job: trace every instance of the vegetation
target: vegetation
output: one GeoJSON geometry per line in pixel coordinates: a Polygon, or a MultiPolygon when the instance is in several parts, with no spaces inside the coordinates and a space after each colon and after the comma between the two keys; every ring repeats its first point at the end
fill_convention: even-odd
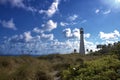
{"type": "Polygon", "coordinates": [[[95,60],[87,61],[86,61],[82,64],[76,67],[75,66],[73,67],[68,68],[68,69],[63,71],[62,74],[62,80],[98,80],[96,79],[101,80],[116,80],[120,79],[120,74],[119,70],[120,72],[120,66],[119,68],[120,64],[120,60],[119,60],[117,55],[107,55],[103,57],[95,60]]]}
{"type": "Polygon", "coordinates": [[[43,56],[36,57],[30,56],[0,56],[0,80],[98,80],[120,80],[120,44],[118,41],[118,43],[111,45],[107,45],[103,47],[101,47],[99,51],[95,52],[90,52],[90,54],[85,55],[81,55],[77,53],[67,54],[54,54],[43,56]]]}

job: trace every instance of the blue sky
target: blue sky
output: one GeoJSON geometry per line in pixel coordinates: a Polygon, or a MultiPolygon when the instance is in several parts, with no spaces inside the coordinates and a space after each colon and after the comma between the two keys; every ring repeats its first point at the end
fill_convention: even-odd
{"type": "Polygon", "coordinates": [[[38,55],[56,53],[71,53],[76,48],[78,52],[79,46],[80,35],[79,32],[79,28],[83,27],[84,29],[85,35],[84,33],[85,40],[84,38],[85,44],[85,49],[87,49],[95,51],[96,49],[96,45],[99,44],[106,44],[111,43],[111,44],[120,40],[120,0],[68,0],[0,0],[0,53],[3,54],[31,54],[38,55]]]}

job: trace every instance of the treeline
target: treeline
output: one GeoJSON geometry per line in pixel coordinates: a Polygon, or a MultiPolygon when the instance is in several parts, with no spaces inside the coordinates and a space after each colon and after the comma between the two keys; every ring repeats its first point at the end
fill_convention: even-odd
{"type": "Polygon", "coordinates": [[[96,55],[109,54],[119,54],[120,52],[120,41],[116,42],[112,44],[109,44],[105,45],[107,44],[102,45],[100,44],[95,47],[98,49],[100,50],[94,52],[90,52],[90,54],[96,55]]]}

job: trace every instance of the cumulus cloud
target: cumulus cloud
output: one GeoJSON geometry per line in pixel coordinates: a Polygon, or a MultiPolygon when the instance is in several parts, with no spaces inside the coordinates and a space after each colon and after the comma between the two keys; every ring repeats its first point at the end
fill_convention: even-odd
{"type": "MultiPolygon", "coordinates": [[[[9,42],[5,44],[10,46],[5,46],[2,48],[2,50],[6,50],[5,49],[4,47],[7,47],[6,51],[11,52],[11,54],[13,49],[13,53],[16,49],[16,53],[20,54],[23,53],[27,54],[27,53],[31,54],[35,54],[33,55],[37,54],[41,55],[51,53],[69,53],[73,52],[74,49],[77,49],[77,53],[79,50],[79,40],[75,41],[77,40],[75,40],[71,39],[67,40],[63,42],[57,40],[53,40],[49,42],[44,42],[44,43],[38,40],[33,42],[25,43],[18,43],[20,44],[16,43],[9,43],[9,42]]],[[[90,50],[92,49],[93,51],[97,49],[94,48],[96,47],[94,43],[90,42],[85,40],[85,49],[89,49],[90,50]]]]}
{"type": "Polygon", "coordinates": [[[7,21],[3,20],[2,22],[0,19],[0,23],[1,23],[3,27],[8,28],[15,30],[17,30],[17,29],[14,22],[13,21],[12,17],[11,19],[7,21]]]}
{"type": "Polygon", "coordinates": [[[84,35],[85,38],[90,38],[90,33],[87,33],[85,34],[84,35]]]}
{"type": "Polygon", "coordinates": [[[51,31],[56,28],[57,28],[57,22],[52,21],[54,20],[49,20],[46,24],[42,24],[43,29],[46,31],[51,31]]]}
{"type": "Polygon", "coordinates": [[[111,40],[115,39],[119,39],[117,38],[120,37],[120,32],[117,30],[112,31],[114,32],[109,33],[105,33],[101,31],[99,34],[100,38],[100,39],[105,40],[113,39],[111,40]]]}
{"type": "Polygon", "coordinates": [[[43,33],[47,31],[49,31],[49,32],[56,28],[57,28],[57,22],[55,22],[52,20],[48,20],[48,21],[40,26],[43,28],[39,28],[37,27],[33,28],[33,30],[32,31],[36,33],[43,33]]]}
{"type": "Polygon", "coordinates": [[[25,6],[23,9],[27,10],[26,11],[36,12],[39,11],[35,8],[31,6],[25,6]]]}
{"type": "Polygon", "coordinates": [[[63,30],[63,32],[65,36],[65,37],[70,38],[73,36],[71,32],[71,29],[69,28],[67,28],[63,30]]]}
{"type": "MultiPolygon", "coordinates": [[[[73,52],[74,49],[78,49],[76,50],[79,51],[79,40],[76,40],[72,38],[70,38],[62,42],[57,40],[58,39],[54,39],[54,34],[51,34],[39,33],[39,35],[34,36],[30,35],[33,33],[29,31],[25,32],[24,33],[19,35],[15,35],[9,38],[8,42],[5,43],[5,45],[3,45],[2,49],[3,53],[5,49],[7,53],[12,53],[16,51],[16,53],[21,54],[23,53],[28,54],[37,54],[41,55],[50,53],[69,53],[73,52]],[[8,49],[6,50],[5,47],[6,48],[8,49]],[[12,41],[13,43],[10,42],[12,41]]],[[[64,30],[69,32],[65,34],[69,37],[78,37],[79,35],[79,29],[76,28],[72,30],[70,29],[68,29],[64,30]]],[[[90,51],[90,49],[95,50],[95,46],[96,47],[94,43],[90,42],[85,40],[85,49],[89,49],[90,51]]],[[[85,35],[88,37],[91,35],[87,34],[85,35]]]]}
{"type": "MultiPolygon", "coordinates": [[[[30,42],[43,41],[50,41],[54,40],[54,34],[45,34],[44,32],[40,33],[42,32],[39,33],[39,31],[35,31],[39,34],[37,34],[33,36],[32,37],[32,32],[34,31],[28,31],[24,32],[24,33],[19,35],[15,35],[9,38],[8,39],[9,42],[18,43],[23,43],[30,42]]],[[[33,29],[34,30],[37,28],[33,29]]]]}
{"type": "Polygon", "coordinates": [[[67,40],[63,42],[57,41],[59,40],[55,40],[50,44],[51,46],[50,47],[54,48],[54,51],[56,51],[60,53],[69,53],[73,52],[74,49],[78,49],[79,48],[79,44],[76,43],[78,42],[71,40],[67,40]]]}
{"type": "MultiPolygon", "coordinates": [[[[80,30],[77,28],[76,28],[72,30],[69,28],[67,28],[63,30],[63,32],[66,38],[75,38],[80,39],[80,30]]],[[[91,36],[89,35],[91,34],[88,33],[84,34],[84,36],[85,38],[89,38],[91,36]]]]}
{"type": "Polygon", "coordinates": [[[19,43],[20,42],[21,43],[30,42],[33,38],[30,31],[26,31],[28,32],[24,32],[23,34],[17,35],[13,35],[12,37],[8,38],[8,41],[14,43],[19,43]]]}
{"type": "Polygon", "coordinates": [[[59,0],[54,0],[54,1],[48,9],[49,10],[40,10],[39,12],[40,14],[45,13],[48,17],[52,17],[56,12],[57,10],[58,12],[58,6],[60,2],[59,0]]]}
{"type": "Polygon", "coordinates": [[[79,16],[75,14],[73,15],[68,17],[68,20],[73,21],[77,19],[78,17],[79,16]]]}
{"type": "Polygon", "coordinates": [[[26,42],[30,41],[33,37],[31,36],[31,32],[29,30],[28,32],[24,32],[24,37],[26,42]]]}
{"type": "Polygon", "coordinates": [[[42,54],[48,53],[47,51],[49,51],[49,48],[50,50],[49,54],[50,53],[51,53],[55,52],[51,50],[52,49],[54,48],[51,48],[51,46],[52,44],[51,43],[54,39],[54,34],[47,34],[43,33],[32,36],[32,32],[30,31],[28,31],[24,32],[25,33],[19,35],[15,35],[6,39],[4,42],[6,44],[3,44],[0,46],[2,50],[1,50],[2,52],[7,54],[10,53],[17,52],[14,54],[23,54],[23,53],[27,54],[31,54],[35,55],[33,54],[38,54],[40,55],[42,51],[42,54]]]}
{"type": "Polygon", "coordinates": [[[73,29],[72,35],[74,36],[72,37],[75,37],[79,39],[80,39],[80,30],[78,28],[74,28],[76,29],[73,29]]]}
{"type": "Polygon", "coordinates": [[[40,36],[42,40],[53,40],[54,39],[54,35],[52,34],[46,34],[42,33],[40,36]]]}
{"type": "MultiPolygon", "coordinates": [[[[79,52],[79,47],[80,41],[79,40],[69,39],[63,42],[61,42],[57,40],[56,40],[50,45],[53,47],[57,50],[59,50],[59,52],[64,53],[69,53],[73,52],[74,49],[78,50],[76,51],[79,52]],[[64,48],[64,52],[63,50],[64,48]]],[[[96,47],[96,43],[95,43],[85,40],[85,51],[86,49],[96,51],[97,50],[96,47]]],[[[87,52],[86,51],[86,53],[87,53],[87,52]]]]}
{"type": "Polygon", "coordinates": [[[35,27],[32,31],[36,33],[43,33],[44,31],[43,30],[38,28],[39,27],[35,27]]]}

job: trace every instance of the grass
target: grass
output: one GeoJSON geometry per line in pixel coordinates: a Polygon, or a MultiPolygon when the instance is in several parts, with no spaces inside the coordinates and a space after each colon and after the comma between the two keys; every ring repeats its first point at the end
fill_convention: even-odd
{"type": "MultiPolygon", "coordinates": [[[[102,69],[100,66],[102,66],[106,67],[107,64],[111,65],[115,65],[111,67],[113,67],[117,69],[118,65],[115,64],[120,62],[118,61],[120,60],[112,59],[114,60],[112,64],[110,64],[108,64],[112,62],[109,62],[111,58],[111,55],[82,55],[75,53],[77,54],[54,54],[43,56],[34,57],[30,56],[0,56],[0,80],[54,80],[56,78],[60,78],[62,76],[66,76],[66,77],[70,76],[66,73],[69,73],[69,70],[67,70],[71,67],[79,67],[77,66],[85,67],[86,65],[88,66],[90,66],[86,68],[89,69],[89,67],[93,67],[97,69],[98,69],[98,71],[102,69]],[[103,63],[103,61],[109,61],[107,62],[103,63]],[[107,56],[107,58],[103,57],[106,56],[107,56]],[[95,67],[98,66],[100,67],[95,67]],[[84,63],[85,65],[83,65],[84,63]],[[99,64],[96,64],[97,63],[99,64]],[[62,74],[63,73],[65,74],[62,74]]],[[[102,73],[101,75],[107,74],[108,76],[115,73],[113,69],[113,71],[110,70],[110,71],[102,73]]],[[[80,68],[84,70],[80,70],[79,68],[79,72],[82,71],[86,71],[86,69],[82,68],[80,68]]],[[[66,80],[65,78],[61,78],[61,79],[62,80],[66,80]]],[[[94,76],[97,77],[101,77],[99,76],[94,76]]],[[[117,57],[115,56],[114,56],[115,58],[117,57]]],[[[91,72],[92,74],[92,71],[91,72]]]]}

